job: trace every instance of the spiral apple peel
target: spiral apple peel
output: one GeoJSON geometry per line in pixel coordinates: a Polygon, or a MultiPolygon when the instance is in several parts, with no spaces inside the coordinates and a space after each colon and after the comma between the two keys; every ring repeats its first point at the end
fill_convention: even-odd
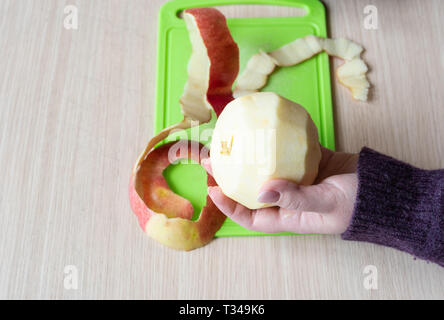
{"type": "MultiPolygon", "coordinates": [[[[226,218],[208,197],[198,220],[192,222],[193,208],[190,202],[176,194],[170,189],[162,173],[170,164],[182,157],[193,160],[198,163],[208,155],[209,151],[199,143],[197,148],[190,147],[197,142],[183,141],[166,144],[157,148],[153,148],[159,143],[178,130],[184,130],[210,121],[213,109],[217,115],[221,113],[226,104],[233,100],[232,86],[238,74],[239,66],[239,50],[230,33],[224,15],[215,9],[209,8],[187,9],[183,16],[188,30],[193,51],[188,66],[188,77],[180,104],[184,119],[180,122],[163,130],[150,140],[134,166],[129,185],[129,193],[131,208],[137,216],[141,227],[148,236],[168,247],[179,250],[192,250],[205,245],[213,239],[215,233],[219,230],[226,218]],[[185,155],[181,151],[177,154],[170,150],[182,143],[182,151],[186,150],[185,155]]],[[[212,186],[216,185],[213,178],[208,176],[207,185],[212,186]]]]}

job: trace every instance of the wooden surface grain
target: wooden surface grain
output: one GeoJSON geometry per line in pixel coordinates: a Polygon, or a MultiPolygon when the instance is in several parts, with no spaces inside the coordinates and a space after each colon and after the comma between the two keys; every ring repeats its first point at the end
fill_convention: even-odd
{"type": "MultiPolygon", "coordinates": [[[[339,236],[297,236],[241,238],[222,238],[201,249],[188,253],[171,251],[146,238],[129,208],[127,192],[128,180],[133,163],[153,132],[157,13],[164,1],[142,0],[1,0],[0,5],[0,226],[0,298],[87,299],[106,298],[177,299],[245,299],[342,298],[361,299],[406,298],[444,298],[444,269],[397,251],[372,244],[342,241],[339,236]],[[64,7],[71,3],[79,9],[79,30],[67,30],[63,27],[64,7]],[[365,290],[363,268],[372,264],[378,269],[378,290],[365,290]],[[71,265],[78,271],[78,288],[73,290],[65,289],[66,267],[71,265]]],[[[360,43],[367,49],[364,56],[371,69],[369,77],[374,86],[369,104],[355,103],[345,88],[332,81],[338,150],[357,152],[365,145],[423,168],[444,168],[444,89],[444,21],[444,2],[439,0],[371,1],[378,9],[378,30],[366,30],[363,26],[365,1],[326,1],[330,36],[347,37],[360,43]]],[[[233,15],[257,16],[265,13],[263,8],[231,9],[233,15]]]]}

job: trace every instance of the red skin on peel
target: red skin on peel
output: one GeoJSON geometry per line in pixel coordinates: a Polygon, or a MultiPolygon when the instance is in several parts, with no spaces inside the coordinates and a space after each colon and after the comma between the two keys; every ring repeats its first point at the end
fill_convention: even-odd
{"type": "MultiPolygon", "coordinates": [[[[226,217],[214,204],[208,195],[206,199],[206,205],[203,209],[197,221],[191,221],[194,211],[190,202],[172,191],[163,176],[163,171],[176,159],[182,158],[191,159],[198,163],[209,155],[208,149],[196,142],[184,141],[189,146],[181,149],[182,155],[178,150],[171,152],[177,142],[170,143],[154,148],[161,141],[168,137],[174,129],[187,129],[191,127],[193,118],[185,113],[183,121],[163,130],[156,136],[150,140],[142,154],[139,158],[130,179],[129,190],[130,206],[138,218],[140,226],[152,238],[172,248],[182,250],[191,250],[202,246],[211,241],[224,222],[226,217]]],[[[186,9],[185,13],[190,14],[196,23],[199,34],[204,44],[209,61],[208,86],[206,98],[218,116],[229,102],[233,100],[232,86],[239,72],[239,48],[233,39],[226,23],[225,15],[213,8],[186,9]]],[[[214,179],[208,174],[207,186],[216,186],[214,179]]],[[[205,92],[202,92],[200,98],[205,99],[205,92]]]]}
{"type": "Polygon", "coordinates": [[[191,14],[195,18],[199,31],[207,50],[210,61],[210,68],[209,87],[207,93],[207,98],[218,116],[219,116],[225,106],[234,99],[232,93],[232,86],[237,76],[239,69],[239,49],[232,37],[227,25],[225,16],[219,11],[213,8],[186,9],[185,12],[191,14]]]}
{"type": "MultiPolygon", "coordinates": [[[[192,146],[194,142],[182,140],[182,141],[169,143],[159,147],[150,152],[144,161],[142,161],[136,174],[140,175],[138,193],[134,184],[134,173],[130,179],[129,192],[131,207],[138,218],[140,225],[144,231],[148,222],[153,216],[161,213],[165,214],[168,218],[179,218],[191,220],[194,209],[189,201],[171,191],[163,175],[163,171],[173,162],[183,158],[190,159],[198,163],[204,159],[208,158],[208,152],[204,146],[198,143],[198,148],[192,146]],[[171,149],[178,143],[187,148],[178,148],[175,154],[170,153],[171,149]],[[182,151],[186,149],[186,154],[182,151]]],[[[206,206],[203,208],[199,219],[193,222],[196,226],[201,241],[203,245],[209,242],[225,221],[226,217],[214,204],[209,196],[206,197],[206,206]]],[[[217,185],[212,177],[208,174],[207,179],[208,186],[215,186],[217,185]]]]}

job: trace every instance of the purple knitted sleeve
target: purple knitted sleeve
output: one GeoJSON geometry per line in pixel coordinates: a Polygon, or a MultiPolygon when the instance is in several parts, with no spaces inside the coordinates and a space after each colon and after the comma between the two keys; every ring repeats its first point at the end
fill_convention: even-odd
{"type": "Polygon", "coordinates": [[[395,248],[409,253],[415,256],[444,266],[444,170],[422,170],[400,161],[378,153],[368,148],[363,148],[360,154],[358,165],[358,189],[354,212],[348,229],[342,234],[342,239],[370,242],[395,248]]]}

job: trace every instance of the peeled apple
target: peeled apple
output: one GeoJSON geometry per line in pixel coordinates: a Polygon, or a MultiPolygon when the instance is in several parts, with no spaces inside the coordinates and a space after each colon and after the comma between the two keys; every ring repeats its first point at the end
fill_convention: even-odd
{"type": "Polygon", "coordinates": [[[213,177],[225,195],[251,209],[255,209],[272,206],[269,204],[264,204],[257,201],[262,184],[271,179],[286,179],[302,185],[309,185],[313,183],[317,175],[321,154],[317,129],[310,116],[304,108],[298,104],[271,92],[258,92],[238,98],[229,103],[218,118],[212,138],[210,158],[212,166],[213,177]]]}

